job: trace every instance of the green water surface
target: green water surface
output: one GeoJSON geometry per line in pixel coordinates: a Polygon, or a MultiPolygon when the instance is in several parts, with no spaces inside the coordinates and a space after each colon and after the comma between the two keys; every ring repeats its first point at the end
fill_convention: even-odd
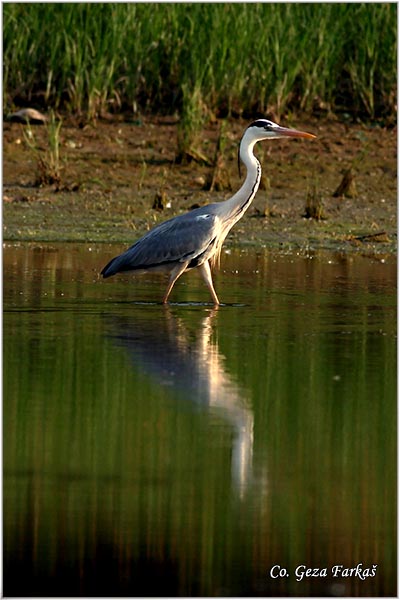
{"type": "Polygon", "coordinates": [[[281,254],[251,250],[226,253],[214,283],[224,305],[214,310],[202,280],[194,273],[185,274],[175,286],[169,308],[161,305],[164,281],[151,275],[134,279],[128,274],[104,281],[97,276],[103,265],[121,249],[104,245],[4,245],[3,430],[4,562],[3,589],[5,596],[308,596],[394,596],[396,588],[396,264],[358,256],[281,254]],[[347,570],[361,564],[370,576],[330,576],[336,564],[347,570]],[[296,567],[320,568],[319,577],[296,577],[296,567]]]}

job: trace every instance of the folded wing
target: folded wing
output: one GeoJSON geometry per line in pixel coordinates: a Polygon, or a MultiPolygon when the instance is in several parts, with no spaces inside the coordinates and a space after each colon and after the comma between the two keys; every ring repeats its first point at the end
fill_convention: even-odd
{"type": "Polygon", "coordinates": [[[162,223],[147,233],[132,246],[122,254],[111,260],[104,268],[101,273],[105,278],[122,271],[149,269],[179,262],[192,261],[199,258],[214,245],[218,227],[218,217],[203,210],[199,209],[162,223]]]}

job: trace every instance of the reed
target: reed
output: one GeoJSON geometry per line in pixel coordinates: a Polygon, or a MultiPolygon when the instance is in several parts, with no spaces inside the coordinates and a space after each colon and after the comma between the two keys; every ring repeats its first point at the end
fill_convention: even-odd
{"type": "Polygon", "coordinates": [[[173,4],[56,3],[44,4],[9,3],[3,5],[4,54],[4,106],[9,107],[31,103],[49,105],[93,118],[105,111],[132,110],[194,115],[195,123],[188,126],[196,129],[200,121],[198,107],[203,106],[216,115],[270,113],[278,118],[289,110],[315,111],[321,109],[348,113],[357,117],[393,119],[396,106],[396,71],[397,5],[388,3],[356,4],[259,3],[173,4]]]}
{"type": "Polygon", "coordinates": [[[31,126],[29,122],[23,129],[23,134],[25,142],[27,146],[36,160],[37,166],[37,172],[35,182],[35,186],[51,185],[55,184],[58,188],[61,182],[62,161],[60,155],[60,133],[62,125],[62,120],[57,118],[53,111],[50,111],[49,122],[45,125],[46,131],[46,135],[45,148],[41,147],[31,126]]]}

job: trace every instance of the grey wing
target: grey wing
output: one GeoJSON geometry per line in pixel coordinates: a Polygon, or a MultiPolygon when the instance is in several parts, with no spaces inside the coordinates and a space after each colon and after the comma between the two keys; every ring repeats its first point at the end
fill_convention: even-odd
{"type": "Polygon", "coordinates": [[[218,217],[209,213],[204,213],[197,210],[174,218],[159,225],[146,234],[125,252],[111,261],[102,271],[103,276],[108,277],[120,271],[140,269],[147,269],[171,263],[197,260],[215,244],[218,227],[218,217]]]}

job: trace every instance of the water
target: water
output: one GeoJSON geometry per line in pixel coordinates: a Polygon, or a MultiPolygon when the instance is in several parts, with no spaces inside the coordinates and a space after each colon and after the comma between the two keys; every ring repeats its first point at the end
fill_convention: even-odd
{"type": "Polygon", "coordinates": [[[334,595],[373,596],[396,595],[396,267],[394,262],[342,255],[288,255],[252,250],[225,254],[215,284],[224,306],[214,310],[202,281],[194,272],[183,276],[175,286],[169,308],[157,304],[163,292],[160,278],[121,276],[105,281],[98,279],[99,269],[121,248],[81,245],[7,245],[4,249],[4,595],[9,596],[105,595],[112,596],[275,596],[334,595]],[[361,563],[371,576],[330,577],[334,565],[351,568],[361,563]],[[300,577],[301,565],[320,569],[317,577],[300,577]],[[287,571],[277,578],[270,576],[274,564],[287,571]]]}

